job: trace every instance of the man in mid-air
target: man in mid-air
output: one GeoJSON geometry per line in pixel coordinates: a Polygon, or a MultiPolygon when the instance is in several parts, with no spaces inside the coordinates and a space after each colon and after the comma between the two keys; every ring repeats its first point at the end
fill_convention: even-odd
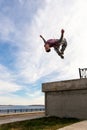
{"type": "Polygon", "coordinates": [[[41,34],[40,36],[43,40],[45,44],[44,43],[45,50],[46,52],[50,52],[51,51],[51,47],[55,48],[54,49],[61,58],[64,59],[64,53],[65,49],[67,46],[67,42],[65,38],[63,38],[64,36],[64,31],[62,28],[61,32],[61,36],[60,39],[50,39],[46,41],[41,34]]]}

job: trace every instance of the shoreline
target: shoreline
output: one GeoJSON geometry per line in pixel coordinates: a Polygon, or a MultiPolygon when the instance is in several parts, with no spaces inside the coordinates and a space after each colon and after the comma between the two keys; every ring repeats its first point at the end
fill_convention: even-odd
{"type": "Polygon", "coordinates": [[[31,112],[24,112],[14,113],[10,113],[0,114],[0,117],[9,116],[22,115],[30,114],[31,115],[36,114],[45,113],[45,111],[33,111],[31,112]]]}
{"type": "Polygon", "coordinates": [[[5,124],[15,122],[29,120],[38,118],[45,117],[45,112],[40,112],[42,111],[38,112],[33,112],[19,113],[15,113],[3,115],[0,115],[0,125],[3,124],[5,124]]]}

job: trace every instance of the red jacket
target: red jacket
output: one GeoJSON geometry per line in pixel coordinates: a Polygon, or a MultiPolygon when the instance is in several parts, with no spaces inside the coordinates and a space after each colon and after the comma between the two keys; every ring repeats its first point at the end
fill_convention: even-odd
{"type": "Polygon", "coordinates": [[[53,47],[58,46],[56,47],[60,46],[60,41],[57,39],[50,39],[48,40],[47,40],[45,44],[49,44],[50,47],[53,47]]]}

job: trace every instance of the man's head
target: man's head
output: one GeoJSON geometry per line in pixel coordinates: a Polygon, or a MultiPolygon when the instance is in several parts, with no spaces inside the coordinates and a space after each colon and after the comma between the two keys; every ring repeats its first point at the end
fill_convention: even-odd
{"type": "Polygon", "coordinates": [[[44,45],[45,49],[46,52],[50,52],[51,50],[49,44],[46,44],[44,45]]]}

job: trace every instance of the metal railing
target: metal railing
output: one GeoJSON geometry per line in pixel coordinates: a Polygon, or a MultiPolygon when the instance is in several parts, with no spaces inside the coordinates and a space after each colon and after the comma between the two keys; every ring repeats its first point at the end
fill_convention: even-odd
{"type": "Polygon", "coordinates": [[[45,109],[43,108],[39,108],[41,109],[0,109],[0,114],[4,113],[8,114],[6,113],[16,113],[29,112],[33,112],[36,111],[34,112],[38,111],[36,112],[41,111],[45,111],[45,109]]]}
{"type": "Polygon", "coordinates": [[[79,68],[79,74],[80,78],[87,78],[87,68],[82,68],[84,69],[79,68]]]}

